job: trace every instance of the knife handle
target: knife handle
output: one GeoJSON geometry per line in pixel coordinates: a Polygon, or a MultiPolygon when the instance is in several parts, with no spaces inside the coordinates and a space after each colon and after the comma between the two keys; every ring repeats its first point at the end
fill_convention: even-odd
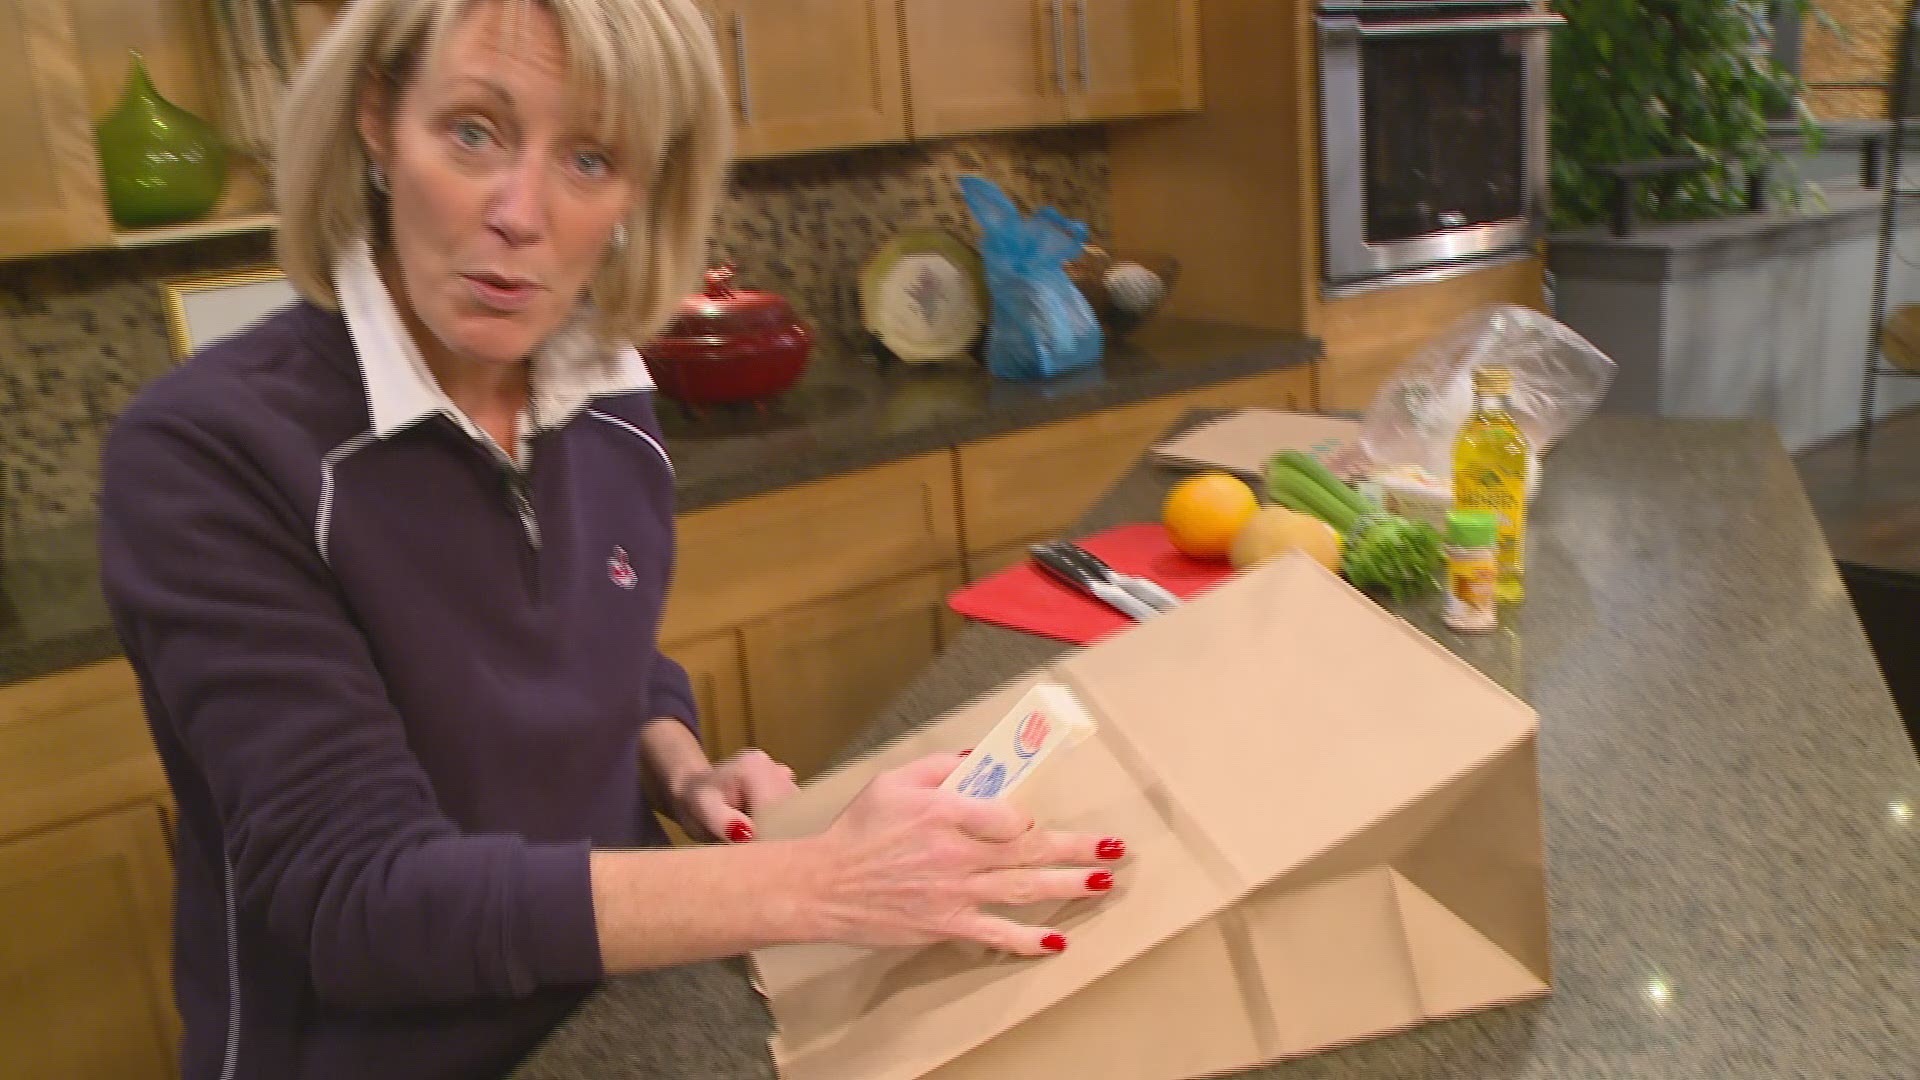
{"type": "Polygon", "coordinates": [[[1109,581],[1097,576],[1084,564],[1058,549],[1044,545],[1033,545],[1028,552],[1045,572],[1075,589],[1098,600],[1138,621],[1143,621],[1159,613],[1156,609],[1109,581]]]}
{"type": "Polygon", "coordinates": [[[1182,601],[1179,597],[1156,582],[1143,576],[1133,574],[1122,587],[1157,610],[1166,611],[1180,605],[1182,601]]]}
{"type": "Polygon", "coordinates": [[[1079,544],[1066,540],[1055,546],[1062,554],[1076,562],[1095,577],[1113,584],[1158,611],[1163,612],[1179,605],[1181,599],[1145,576],[1119,573],[1103,560],[1079,544]]]}
{"type": "Polygon", "coordinates": [[[1054,546],[1041,544],[1029,547],[1029,555],[1048,573],[1072,587],[1091,594],[1093,584],[1100,579],[1085,565],[1054,546]]]}
{"type": "Polygon", "coordinates": [[[1091,588],[1093,595],[1117,610],[1137,621],[1145,621],[1161,613],[1159,610],[1120,586],[1106,581],[1094,582],[1091,588]]]}

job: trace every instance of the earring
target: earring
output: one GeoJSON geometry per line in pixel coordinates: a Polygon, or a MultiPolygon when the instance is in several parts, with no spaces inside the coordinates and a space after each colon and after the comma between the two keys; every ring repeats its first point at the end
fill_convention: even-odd
{"type": "Polygon", "coordinates": [[[379,165],[369,162],[368,167],[368,178],[371,185],[376,191],[382,194],[389,194],[389,183],[386,175],[379,165]]]}
{"type": "Polygon", "coordinates": [[[624,249],[627,243],[628,235],[627,228],[624,222],[617,222],[614,227],[611,238],[611,245],[617,250],[624,249]]]}

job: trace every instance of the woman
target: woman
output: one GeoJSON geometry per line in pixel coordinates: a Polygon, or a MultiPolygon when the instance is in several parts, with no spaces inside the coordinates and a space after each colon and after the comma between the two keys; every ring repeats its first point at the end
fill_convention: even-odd
{"type": "Polygon", "coordinates": [[[751,844],[751,814],[793,790],[791,772],[756,751],[711,766],[700,751],[687,676],[654,643],[673,551],[671,467],[654,426],[647,372],[628,342],[655,334],[696,276],[725,171],[729,123],[709,30],[690,0],[363,0],[347,10],[290,93],[279,156],[280,260],[306,299],[154,383],[118,422],[106,452],[102,534],[104,580],[179,807],[176,994],[185,1025],[184,1076],[479,1078],[505,1073],[605,974],[730,955],[786,941],[908,945],[961,937],[1027,957],[1060,951],[1064,937],[983,913],[981,905],[1088,896],[1112,879],[1086,869],[1121,853],[1118,841],[1035,829],[1014,810],[937,791],[958,758],[934,757],[878,779],[819,837],[751,844]],[[709,846],[668,849],[650,808],[668,813],[709,846]]]}

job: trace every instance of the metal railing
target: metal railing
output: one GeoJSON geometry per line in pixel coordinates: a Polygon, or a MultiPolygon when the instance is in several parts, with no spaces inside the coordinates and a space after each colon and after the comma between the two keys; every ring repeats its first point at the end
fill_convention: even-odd
{"type": "MultiPolygon", "coordinates": [[[[1644,159],[1598,166],[1594,170],[1612,181],[1608,199],[1610,232],[1617,237],[1632,236],[1637,224],[1635,209],[1641,182],[1683,175],[1710,169],[1712,161],[1697,154],[1644,159]]],[[[1884,176],[1885,151],[1892,138],[1893,125],[1888,120],[1838,122],[1823,126],[1823,147],[1838,148],[1852,143],[1860,153],[1859,182],[1863,188],[1878,189],[1884,176]]],[[[1772,172],[1763,166],[1748,175],[1746,196],[1747,212],[1761,213],[1768,209],[1767,191],[1772,172]]],[[[1765,144],[1777,150],[1804,149],[1807,140],[1798,130],[1782,126],[1769,135],[1765,144]]],[[[1920,132],[1903,132],[1902,143],[1909,148],[1920,148],[1920,132]]]]}

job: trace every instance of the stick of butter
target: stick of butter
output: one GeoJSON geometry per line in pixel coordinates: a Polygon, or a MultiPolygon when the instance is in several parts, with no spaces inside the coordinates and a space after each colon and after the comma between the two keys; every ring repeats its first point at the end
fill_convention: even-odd
{"type": "Polygon", "coordinates": [[[988,799],[1009,795],[1053,755],[1077,744],[1095,732],[1096,722],[1070,690],[1056,683],[1043,682],[1033,687],[980,742],[941,787],[971,798],[988,799]]]}

